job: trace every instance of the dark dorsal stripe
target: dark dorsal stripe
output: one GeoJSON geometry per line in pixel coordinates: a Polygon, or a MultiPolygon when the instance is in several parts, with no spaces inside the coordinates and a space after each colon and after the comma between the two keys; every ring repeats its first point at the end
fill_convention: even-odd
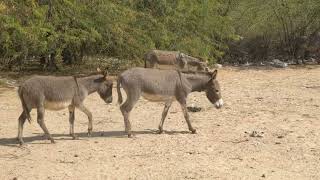
{"type": "Polygon", "coordinates": [[[201,71],[179,71],[184,74],[198,75],[202,75],[211,76],[213,72],[201,71]]]}

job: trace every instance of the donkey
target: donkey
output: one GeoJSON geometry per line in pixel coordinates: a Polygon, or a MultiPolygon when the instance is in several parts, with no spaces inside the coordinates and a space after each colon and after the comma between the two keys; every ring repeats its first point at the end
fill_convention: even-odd
{"type": "Polygon", "coordinates": [[[68,107],[69,111],[70,134],[73,139],[77,138],[74,132],[75,108],[77,108],[88,116],[89,123],[88,124],[88,135],[90,136],[92,132],[92,113],[84,106],[83,102],[86,97],[96,91],[106,103],[112,103],[112,91],[113,81],[107,78],[107,73],[102,73],[98,68],[99,74],[79,78],[68,76],[61,77],[47,76],[35,76],[27,80],[19,87],[18,92],[22,104],[23,110],[18,120],[18,134],[17,138],[21,146],[24,142],[22,138],[23,134],[23,126],[27,118],[30,123],[31,121],[30,112],[33,108],[37,108],[37,121],[40,126],[49,140],[54,144],[54,140],[48,130],[44,122],[45,109],[52,110],[61,110],[68,107]]]}
{"type": "Polygon", "coordinates": [[[216,108],[221,108],[223,105],[223,101],[221,97],[221,93],[220,86],[216,78],[217,74],[217,69],[213,72],[182,72],[175,70],[165,70],[142,68],[134,68],[127,70],[118,76],[117,85],[118,103],[121,104],[120,109],[124,118],[125,130],[129,137],[131,137],[131,125],[129,119],[130,112],[140,97],[141,96],[150,101],[159,102],[165,102],[165,106],[163,111],[161,120],[159,126],[159,133],[163,133],[163,125],[169,109],[173,101],[178,101],[181,106],[183,113],[189,129],[192,133],[196,133],[196,129],[193,128],[189,119],[186,103],[187,96],[192,92],[196,91],[200,92],[205,91],[209,101],[214,104],[216,108]],[[127,95],[126,101],[122,104],[123,99],[121,94],[120,85],[122,86],[127,95]]]}
{"type": "Polygon", "coordinates": [[[202,71],[206,70],[206,63],[202,62],[197,58],[190,56],[187,55],[178,51],[168,51],[156,50],[152,50],[148,52],[147,52],[144,57],[145,64],[145,68],[150,67],[150,68],[154,68],[160,65],[170,65],[177,66],[178,69],[183,69],[191,67],[189,66],[196,67],[198,71],[202,71]],[[149,66],[146,65],[149,64],[149,66]]]}

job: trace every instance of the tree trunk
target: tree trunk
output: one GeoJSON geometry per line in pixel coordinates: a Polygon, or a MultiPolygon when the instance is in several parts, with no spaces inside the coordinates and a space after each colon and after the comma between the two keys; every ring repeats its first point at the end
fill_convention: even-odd
{"type": "Polygon", "coordinates": [[[70,65],[73,64],[72,55],[69,49],[68,48],[64,48],[62,52],[62,59],[63,63],[68,64],[66,65],[70,65]]]}
{"type": "Polygon", "coordinates": [[[48,57],[47,65],[47,69],[50,71],[54,71],[58,70],[58,68],[56,64],[55,59],[56,54],[54,53],[50,53],[48,57]]]}

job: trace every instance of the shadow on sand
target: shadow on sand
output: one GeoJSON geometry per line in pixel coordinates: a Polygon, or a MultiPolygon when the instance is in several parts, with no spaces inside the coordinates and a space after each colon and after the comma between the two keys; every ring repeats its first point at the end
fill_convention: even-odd
{"type": "MultiPolygon", "coordinates": [[[[93,132],[91,136],[89,138],[87,134],[88,133],[76,133],[76,136],[80,139],[76,139],[75,141],[82,140],[89,140],[92,136],[92,138],[99,137],[104,138],[102,137],[113,138],[127,138],[127,134],[123,131],[101,131],[97,132],[93,132]]],[[[45,139],[47,138],[42,135],[44,134],[35,133],[34,132],[35,136],[23,137],[24,142],[26,143],[39,144],[46,144],[51,143],[45,139]],[[35,143],[33,142],[35,141],[42,141],[44,142],[35,143]]],[[[19,146],[19,144],[16,137],[14,138],[0,138],[0,146],[9,146],[13,147],[15,146],[19,146]]],[[[67,134],[51,134],[54,139],[58,141],[63,140],[74,140],[67,134]]],[[[141,134],[158,134],[158,130],[148,129],[147,130],[141,131],[132,131],[133,136],[141,134]]],[[[165,131],[164,129],[164,134],[174,135],[175,134],[188,134],[191,132],[187,131],[165,131]]]]}

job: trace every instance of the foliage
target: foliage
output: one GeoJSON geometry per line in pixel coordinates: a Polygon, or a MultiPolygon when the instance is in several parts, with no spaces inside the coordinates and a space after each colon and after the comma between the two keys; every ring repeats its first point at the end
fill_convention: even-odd
{"type": "Polygon", "coordinates": [[[26,0],[22,1],[12,0],[3,0],[0,5],[0,56],[3,62],[8,59],[14,62],[25,61],[30,57],[46,56],[54,52],[58,59],[63,58],[65,52],[76,61],[86,55],[102,55],[131,60],[141,59],[147,50],[154,49],[178,50],[196,56],[201,56],[213,61],[222,56],[225,45],[223,39],[235,37],[230,18],[219,15],[219,7],[221,3],[215,0],[184,0],[178,1],[156,0],[104,0],[26,0]]]}
{"type": "MultiPolygon", "coordinates": [[[[307,43],[302,41],[300,37],[309,37],[320,29],[320,5],[317,0],[271,0],[267,1],[259,0],[181,0],[177,1],[165,0],[1,0],[0,5],[0,67],[9,69],[15,66],[22,66],[31,59],[41,59],[41,63],[49,65],[56,64],[60,66],[71,64],[83,64],[86,59],[82,57],[99,56],[112,57],[116,59],[122,59],[121,63],[130,61],[141,63],[143,54],[150,49],[177,50],[191,55],[208,59],[212,64],[217,60],[239,59],[238,54],[253,60],[255,59],[262,60],[278,54],[290,56],[296,58],[300,56],[298,52],[307,43]]],[[[114,63],[120,65],[113,60],[114,63]]]]}
{"type": "Polygon", "coordinates": [[[303,50],[308,43],[308,38],[314,33],[320,30],[320,3],[316,0],[310,0],[306,1],[298,0],[271,0],[267,1],[259,0],[246,0],[236,1],[230,0],[233,9],[230,13],[230,16],[233,20],[233,25],[239,34],[244,37],[244,41],[243,45],[247,48],[247,53],[254,57],[256,53],[261,55],[261,51],[266,51],[265,56],[286,55],[292,58],[303,58],[303,54],[299,54],[299,50],[303,50]],[[250,47],[253,43],[256,47],[250,47]]]}

